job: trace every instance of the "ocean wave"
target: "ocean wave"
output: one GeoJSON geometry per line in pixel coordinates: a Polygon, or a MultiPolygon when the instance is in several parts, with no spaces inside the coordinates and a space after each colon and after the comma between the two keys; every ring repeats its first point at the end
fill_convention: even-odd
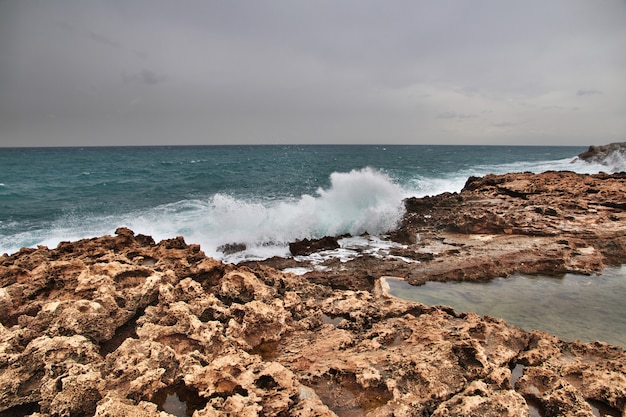
{"type": "Polygon", "coordinates": [[[609,172],[626,172],[626,153],[622,152],[616,152],[612,154],[606,159],[603,164],[609,167],[609,172]]]}
{"type": "Polygon", "coordinates": [[[333,173],[330,177],[330,187],[317,189],[316,195],[303,195],[297,199],[262,202],[250,201],[224,194],[216,194],[207,200],[191,200],[158,207],[131,221],[129,227],[137,231],[144,231],[158,238],[182,234],[188,241],[199,243],[207,255],[219,258],[225,256],[217,250],[222,245],[234,243],[246,245],[246,256],[253,258],[263,258],[276,255],[286,255],[287,243],[304,238],[318,238],[328,235],[350,234],[355,235],[364,233],[381,234],[393,229],[401,218],[403,212],[402,199],[405,192],[386,175],[369,167],[347,173],[333,173]],[[167,217],[167,223],[158,221],[167,217]]]}
{"type": "Polygon", "coordinates": [[[381,234],[393,229],[401,219],[403,212],[402,200],[406,192],[388,176],[370,167],[345,173],[336,172],[330,175],[330,186],[326,189],[320,187],[314,195],[303,195],[296,199],[260,202],[240,198],[220,193],[214,195],[207,199],[193,199],[162,205],[144,211],[115,215],[94,217],[66,216],[43,229],[32,230],[9,236],[3,236],[0,240],[0,251],[13,252],[24,246],[44,245],[53,247],[63,240],[71,240],[111,233],[119,226],[126,226],[138,233],[152,235],[156,241],[181,235],[190,243],[198,243],[208,256],[224,259],[224,254],[219,251],[220,246],[231,243],[244,244],[247,249],[244,257],[261,259],[276,255],[283,256],[288,255],[288,243],[305,238],[318,238],[328,235],[358,235],[366,232],[375,235],[381,234]]]}
{"type": "Polygon", "coordinates": [[[626,171],[626,153],[620,149],[618,149],[592,159],[591,161],[586,161],[577,157],[571,162],[583,167],[587,167],[595,171],[601,171],[609,173],[624,172],[626,171]]]}

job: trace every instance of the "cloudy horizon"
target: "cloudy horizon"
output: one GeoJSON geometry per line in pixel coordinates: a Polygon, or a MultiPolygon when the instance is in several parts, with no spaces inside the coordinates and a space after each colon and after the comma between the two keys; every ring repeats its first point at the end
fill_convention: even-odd
{"type": "Polygon", "coordinates": [[[252,2],[114,0],[78,1],[7,0],[0,3],[0,146],[179,145],[247,144],[406,144],[599,145],[626,139],[626,3],[622,0],[569,0],[506,2],[491,0],[395,1],[314,1],[261,0],[252,2]]]}

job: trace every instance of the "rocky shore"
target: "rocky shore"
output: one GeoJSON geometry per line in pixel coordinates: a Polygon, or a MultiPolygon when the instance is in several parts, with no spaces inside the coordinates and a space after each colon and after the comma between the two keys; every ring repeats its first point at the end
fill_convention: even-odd
{"type": "MultiPolygon", "coordinates": [[[[428,281],[476,281],[509,276],[514,273],[556,275],[566,273],[592,274],[600,272],[606,265],[626,263],[626,173],[585,175],[568,172],[547,172],[541,174],[521,173],[469,178],[461,192],[405,200],[406,213],[403,222],[388,238],[405,246],[390,249],[390,255],[384,258],[365,255],[343,262],[331,259],[320,265],[328,270],[310,272],[305,275],[308,279],[337,288],[367,290],[371,289],[376,279],[382,276],[399,277],[414,285],[421,285],[428,281]]],[[[282,269],[297,267],[314,269],[309,261],[278,258],[268,260],[263,263],[282,269]]]]}
{"type": "Polygon", "coordinates": [[[588,162],[599,163],[605,165],[610,164],[616,161],[624,161],[626,154],[626,142],[615,142],[607,145],[597,146],[591,145],[588,150],[578,155],[578,158],[588,162]]]}
{"type": "MultiPolygon", "coordinates": [[[[543,174],[512,174],[469,179],[462,193],[406,200],[405,220],[389,238],[399,243],[386,258],[365,255],[343,263],[329,259],[326,271],[315,270],[303,275],[280,272],[277,268],[312,266],[306,261],[279,258],[236,266],[205,257],[198,245],[188,244],[180,237],[159,242],[121,227],[115,235],[59,244],[55,249],[39,247],[0,257],[0,416],[151,416],[184,415],[291,416],[563,416],[626,415],[626,351],[599,341],[591,343],[567,342],[540,331],[526,332],[499,319],[396,299],[386,294],[383,276],[401,277],[416,285],[432,280],[482,280],[518,272],[555,274],[570,271],[591,274],[626,258],[626,174],[581,175],[568,172],[551,172],[543,174]]],[[[326,239],[324,244],[306,241],[307,250],[323,250],[334,239],[326,239]]]]}

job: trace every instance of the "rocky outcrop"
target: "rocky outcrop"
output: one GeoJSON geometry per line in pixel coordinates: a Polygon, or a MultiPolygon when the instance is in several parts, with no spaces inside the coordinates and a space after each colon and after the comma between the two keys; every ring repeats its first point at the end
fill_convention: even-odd
{"type": "Polygon", "coordinates": [[[626,153],[626,142],[618,142],[600,146],[589,146],[588,150],[578,155],[578,158],[588,162],[592,162],[605,164],[613,158],[620,158],[623,160],[626,153]]]}
{"type": "Polygon", "coordinates": [[[553,274],[569,272],[588,274],[598,272],[608,264],[623,263],[626,259],[626,174],[581,175],[570,172],[547,172],[542,174],[523,173],[519,174],[489,175],[482,178],[470,178],[460,194],[446,194],[425,199],[410,199],[406,201],[407,214],[400,230],[400,235],[415,237],[410,249],[436,253],[432,261],[422,263],[419,268],[406,275],[411,282],[420,283],[430,280],[461,279],[487,279],[498,276],[507,276],[515,272],[553,274]]]}
{"type": "Polygon", "coordinates": [[[290,253],[295,256],[307,255],[323,250],[330,250],[340,248],[336,237],[327,236],[320,239],[305,239],[294,242],[289,244],[290,253]]]}
{"type": "MultiPolygon", "coordinates": [[[[469,178],[462,191],[405,200],[406,213],[401,224],[388,237],[405,246],[390,249],[389,256],[381,258],[364,254],[346,262],[329,260],[322,264],[327,270],[309,272],[306,276],[321,283],[326,280],[337,288],[368,289],[377,277],[388,275],[404,278],[411,284],[420,285],[428,281],[458,281],[487,280],[497,277],[506,277],[515,273],[555,275],[565,273],[591,274],[599,272],[608,265],[626,263],[626,173],[585,175],[568,172],[547,172],[542,174],[520,173],[469,178]]],[[[311,267],[306,261],[292,260],[268,260],[268,264],[284,267],[311,267]]]]}
{"type": "MultiPolygon", "coordinates": [[[[405,201],[407,215],[391,237],[405,246],[391,248],[389,257],[359,256],[348,262],[330,260],[320,269],[301,276],[281,273],[267,265],[283,268],[306,265],[306,261],[279,258],[237,267],[206,258],[197,245],[188,245],[181,237],[156,243],[150,238],[122,228],[113,236],[59,244],[57,248],[24,249],[14,255],[0,257],[0,415],[96,416],[211,415],[310,415],[369,416],[435,415],[527,416],[532,411],[545,415],[590,416],[600,412],[616,416],[626,412],[626,357],[623,349],[600,343],[565,342],[541,332],[525,332],[500,320],[394,299],[386,295],[383,276],[400,276],[417,285],[430,280],[479,280],[520,273],[598,272],[607,264],[624,262],[626,255],[626,174],[577,175],[566,171],[540,174],[521,173],[469,179],[461,192],[405,201]]],[[[337,239],[302,242],[292,250],[301,254],[338,247],[337,239]]]]}
{"type": "Polygon", "coordinates": [[[57,248],[24,249],[13,255],[0,257],[0,415],[67,416],[144,416],[193,415],[197,417],[221,415],[260,416],[528,416],[537,409],[545,416],[593,416],[593,406],[617,415],[626,412],[626,353],[620,348],[600,343],[565,342],[542,332],[526,332],[495,318],[459,313],[444,307],[431,307],[388,297],[383,280],[375,278],[369,290],[336,289],[292,274],[285,274],[259,263],[236,267],[205,257],[197,245],[187,245],[181,237],[156,243],[149,237],[119,228],[116,235],[59,244],[57,248]]]}

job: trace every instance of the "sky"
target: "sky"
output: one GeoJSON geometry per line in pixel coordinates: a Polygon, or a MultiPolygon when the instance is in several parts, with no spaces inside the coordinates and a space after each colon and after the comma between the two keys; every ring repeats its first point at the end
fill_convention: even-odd
{"type": "Polygon", "coordinates": [[[626,0],[385,0],[132,0],[0,0],[0,146],[65,146],[223,144],[474,144],[497,145],[597,145],[626,140],[626,0]]]}

